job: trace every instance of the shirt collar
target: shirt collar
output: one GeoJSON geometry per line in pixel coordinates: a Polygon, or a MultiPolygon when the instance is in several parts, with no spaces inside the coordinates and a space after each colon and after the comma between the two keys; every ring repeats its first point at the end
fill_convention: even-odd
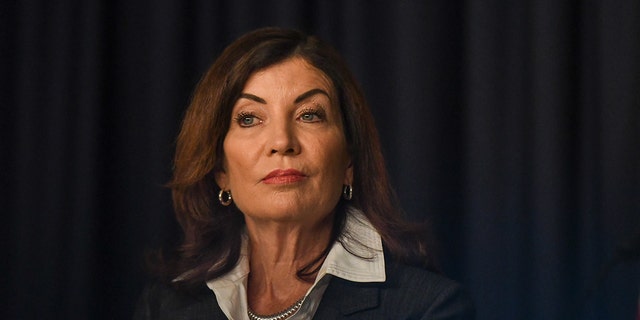
{"type": "MultiPolygon", "coordinates": [[[[314,284],[307,294],[311,292],[321,279],[328,275],[332,275],[353,282],[384,282],[386,278],[385,271],[385,265],[381,237],[362,212],[354,208],[348,208],[346,215],[346,219],[343,231],[339,238],[333,245],[319,271],[314,284]]],[[[232,319],[241,319],[245,317],[248,308],[246,296],[247,280],[249,272],[249,240],[245,232],[242,237],[241,251],[237,265],[228,273],[218,278],[207,281],[207,285],[215,294],[219,304],[227,316],[232,319]]]]}
{"type": "Polygon", "coordinates": [[[381,237],[362,212],[351,207],[347,212],[346,220],[343,232],[328,254],[321,268],[317,277],[316,282],[326,274],[330,274],[352,282],[385,282],[385,265],[381,237]]]}

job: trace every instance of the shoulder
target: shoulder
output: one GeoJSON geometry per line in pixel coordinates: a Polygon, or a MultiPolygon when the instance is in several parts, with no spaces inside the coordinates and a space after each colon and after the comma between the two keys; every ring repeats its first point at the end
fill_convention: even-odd
{"type": "Polygon", "coordinates": [[[200,289],[189,292],[182,292],[165,283],[157,282],[146,286],[141,295],[136,306],[133,320],[168,319],[226,319],[218,306],[215,295],[203,285],[200,289]]]}
{"type": "Polygon", "coordinates": [[[361,283],[353,282],[339,278],[332,278],[318,310],[321,319],[329,318],[340,319],[347,317],[351,319],[384,319],[461,320],[474,319],[475,315],[474,306],[469,296],[460,284],[441,275],[424,269],[393,263],[386,266],[387,280],[382,283],[361,283]]]}
{"type": "Polygon", "coordinates": [[[381,292],[381,302],[392,307],[393,304],[401,305],[410,310],[414,310],[428,316],[423,319],[474,319],[474,308],[473,303],[469,295],[460,284],[440,274],[428,270],[396,263],[393,263],[387,266],[387,281],[383,284],[381,292]]]}
{"type": "Polygon", "coordinates": [[[386,271],[387,279],[384,286],[389,289],[396,289],[405,291],[418,290],[422,292],[429,292],[438,293],[456,289],[461,287],[458,283],[438,273],[416,267],[396,263],[392,263],[386,265],[386,271]]]}

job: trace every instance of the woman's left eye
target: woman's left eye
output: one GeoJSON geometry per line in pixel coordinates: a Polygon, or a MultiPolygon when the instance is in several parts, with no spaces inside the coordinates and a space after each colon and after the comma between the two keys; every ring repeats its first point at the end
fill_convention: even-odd
{"type": "Polygon", "coordinates": [[[318,111],[306,111],[300,115],[299,119],[304,122],[318,122],[323,120],[324,118],[322,113],[318,111]]]}
{"type": "Polygon", "coordinates": [[[302,115],[301,118],[304,121],[314,121],[318,119],[319,118],[318,115],[311,113],[306,113],[302,115]]]}

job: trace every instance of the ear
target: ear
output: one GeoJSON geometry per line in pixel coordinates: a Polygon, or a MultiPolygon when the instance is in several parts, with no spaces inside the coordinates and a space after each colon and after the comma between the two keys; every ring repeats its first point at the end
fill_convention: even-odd
{"type": "Polygon", "coordinates": [[[228,190],[229,181],[228,180],[228,176],[225,171],[221,170],[217,171],[214,174],[216,182],[219,188],[223,190],[228,190]]]}
{"type": "Polygon", "coordinates": [[[351,161],[349,161],[348,166],[346,169],[345,174],[345,178],[343,184],[346,185],[352,185],[353,183],[353,165],[351,161]]]}

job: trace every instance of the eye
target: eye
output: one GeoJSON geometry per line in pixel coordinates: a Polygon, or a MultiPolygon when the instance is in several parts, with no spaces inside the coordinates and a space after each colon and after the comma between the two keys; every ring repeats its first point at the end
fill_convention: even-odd
{"type": "Polygon", "coordinates": [[[238,123],[239,126],[244,127],[250,127],[255,125],[261,123],[261,120],[256,116],[252,113],[250,113],[240,112],[234,119],[236,123],[238,123]]]}
{"type": "Polygon", "coordinates": [[[320,110],[311,109],[307,110],[304,110],[300,116],[299,117],[300,120],[304,122],[318,122],[323,121],[325,117],[324,114],[323,110],[320,110]]]}

